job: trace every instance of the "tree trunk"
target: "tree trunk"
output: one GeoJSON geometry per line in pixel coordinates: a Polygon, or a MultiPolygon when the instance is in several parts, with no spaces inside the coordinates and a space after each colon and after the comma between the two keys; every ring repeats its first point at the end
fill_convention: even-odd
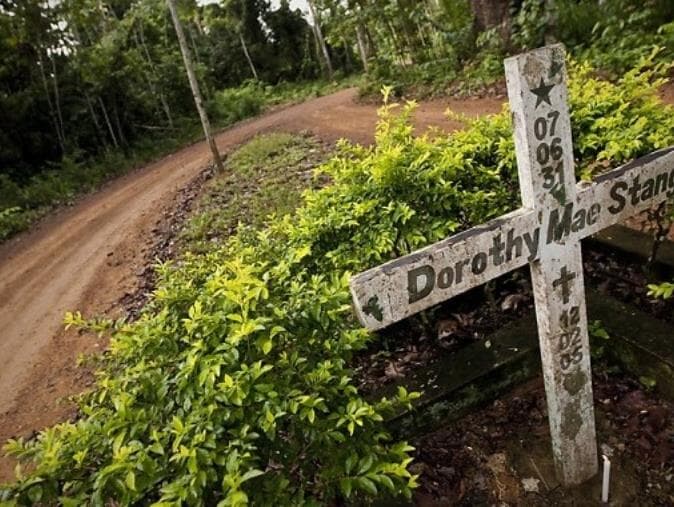
{"type": "Polygon", "coordinates": [[[95,127],[95,130],[100,141],[107,149],[108,144],[103,131],[100,124],[91,100],[89,93],[84,89],[84,94],[87,105],[93,122],[95,127]]]}
{"type": "Polygon", "coordinates": [[[49,56],[51,62],[52,72],[52,81],[54,92],[54,99],[56,107],[56,111],[62,138],[64,146],[66,141],[65,134],[64,125],[61,108],[60,99],[60,95],[58,83],[57,69],[56,68],[55,59],[53,55],[49,56]]]}
{"type": "Polygon", "coordinates": [[[356,28],[357,42],[359,53],[363,66],[364,71],[367,73],[369,69],[368,62],[368,57],[365,45],[363,30],[362,24],[358,24],[356,28]]]}
{"type": "Polygon", "coordinates": [[[103,113],[107,128],[112,140],[113,144],[115,148],[119,148],[119,144],[118,142],[108,114],[105,105],[100,96],[99,95],[98,100],[99,104],[103,113]]]}
{"type": "Polygon", "coordinates": [[[60,130],[56,112],[51,98],[44,68],[44,61],[42,57],[42,49],[37,47],[38,63],[40,70],[41,79],[49,108],[52,121],[57,138],[58,143],[62,153],[65,153],[64,141],[60,130]]]}
{"type": "Polygon", "coordinates": [[[118,134],[118,138],[123,149],[126,152],[129,145],[123,130],[121,122],[119,116],[119,110],[117,106],[117,102],[116,100],[113,109],[113,113],[115,122],[117,129],[118,134]]]}
{"type": "Polygon", "coordinates": [[[510,0],[470,0],[471,10],[475,19],[475,28],[477,32],[483,32],[492,28],[496,28],[501,36],[506,42],[509,40],[511,24],[510,9],[510,0]]]}
{"type": "MultiPolygon", "coordinates": [[[[157,71],[146,44],[144,36],[144,32],[142,23],[140,23],[139,28],[140,41],[144,54],[156,80],[158,74],[157,71]]],[[[159,90],[158,93],[161,104],[163,108],[169,124],[169,128],[173,129],[173,121],[171,111],[169,105],[163,92],[160,85],[158,85],[159,90]]]]}
{"type": "Polygon", "coordinates": [[[345,64],[346,70],[347,72],[351,72],[352,68],[352,64],[350,52],[350,47],[347,42],[345,37],[342,37],[342,43],[345,54],[345,64]]]}
{"type": "Polygon", "coordinates": [[[332,80],[333,70],[332,63],[330,57],[327,46],[324,39],[317,14],[314,4],[313,0],[307,0],[309,7],[314,23],[314,27],[317,39],[322,51],[326,64],[328,72],[328,78],[332,80]]]}
{"type": "Polygon", "coordinates": [[[239,37],[242,47],[244,53],[253,75],[255,80],[259,80],[257,72],[253,62],[249,54],[245,40],[240,30],[238,32],[239,37]]]}
{"type": "Polygon", "coordinates": [[[205,136],[212,153],[215,165],[219,171],[224,171],[224,169],[216,143],[211,134],[211,129],[209,120],[203,104],[203,100],[201,94],[194,70],[194,68],[185,37],[178,15],[175,0],[166,0],[172,17],[178,40],[183,58],[188,79],[190,84],[196,107],[200,117],[205,136]]]}

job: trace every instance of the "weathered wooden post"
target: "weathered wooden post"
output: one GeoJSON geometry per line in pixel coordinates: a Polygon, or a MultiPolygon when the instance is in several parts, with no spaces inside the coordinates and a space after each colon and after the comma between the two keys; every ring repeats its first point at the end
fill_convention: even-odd
{"type": "MultiPolygon", "coordinates": [[[[555,465],[559,479],[565,484],[579,484],[597,473],[597,451],[591,377],[590,353],[583,279],[583,270],[580,242],[553,231],[538,259],[530,263],[536,308],[540,347],[555,465]]],[[[520,187],[524,207],[544,211],[576,201],[576,186],[571,128],[568,108],[564,49],[557,45],[509,58],[505,62],[506,79],[513,122],[520,187]]]]}
{"type": "Polygon", "coordinates": [[[597,472],[597,452],[592,395],[590,358],[580,240],[624,219],[674,197],[674,147],[663,149],[600,176],[591,184],[575,184],[574,166],[563,46],[554,45],[506,60],[506,75],[513,119],[523,208],[353,277],[351,283],[355,312],[361,323],[371,330],[380,329],[529,263],[534,287],[539,336],[554,456],[558,477],[564,485],[579,484],[597,472]]]}

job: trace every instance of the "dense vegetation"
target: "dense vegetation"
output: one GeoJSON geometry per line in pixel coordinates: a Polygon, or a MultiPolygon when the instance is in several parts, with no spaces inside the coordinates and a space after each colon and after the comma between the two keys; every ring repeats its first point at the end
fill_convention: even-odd
{"type": "Polygon", "coordinates": [[[495,0],[487,2],[472,0],[443,0],[415,2],[358,2],[362,6],[336,24],[348,26],[360,23],[372,42],[368,47],[370,60],[368,79],[362,90],[365,94],[377,93],[382,85],[392,85],[397,93],[414,96],[478,91],[503,77],[502,61],[505,56],[556,41],[563,42],[577,59],[589,62],[596,70],[615,78],[636,65],[641,57],[660,47],[660,61],[671,61],[674,57],[674,3],[668,0],[615,0],[602,2],[594,0],[495,0]]]}
{"type": "MultiPolygon", "coordinates": [[[[318,169],[332,178],[331,186],[306,192],[296,213],[272,219],[266,228],[243,228],[223,245],[215,245],[206,253],[186,256],[180,264],[159,266],[160,281],[153,300],[136,323],[112,323],[110,350],[102,357],[96,387],[81,398],[81,418],[44,431],[33,442],[13,441],[7,449],[35,465],[5,495],[22,503],[57,500],[66,505],[142,502],[237,505],[249,502],[266,505],[325,503],[354,495],[409,494],[416,482],[408,470],[410,447],[390,440],[383,421],[389,411],[415,397],[401,390],[395,400],[364,400],[355,387],[349,359],[373,339],[351,317],[347,276],[517,207],[518,203],[514,146],[508,112],[474,122],[468,129],[448,137],[414,138],[409,121],[414,105],[383,107],[374,145],[371,149],[342,143],[336,156],[318,169]]],[[[649,67],[632,71],[615,84],[594,78],[588,66],[573,65],[570,95],[578,175],[589,176],[599,158],[609,167],[674,143],[674,111],[656,99],[657,71],[649,67]]],[[[86,326],[78,315],[71,315],[68,322],[86,326]]],[[[107,325],[98,321],[89,325],[100,331],[107,325]]]]}
{"type": "MultiPolygon", "coordinates": [[[[521,49],[538,46],[552,39],[565,42],[573,54],[615,79],[657,47],[661,61],[674,58],[674,3],[668,0],[615,0],[607,3],[596,0],[496,0],[492,3],[475,0],[311,0],[316,19],[309,21],[285,0],[272,4],[264,0],[180,0],[180,13],[208,109],[216,127],[256,114],[266,105],[304,97],[328,88],[348,74],[366,71],[362,92],[376,96],[383,85],[392,85],[395,93],[422,95],[481,89],[502,77],[502,57],[521,49]]],[[[0,0],[0,240],[14,234],[48,211],[51,205],[70,201],[78,193],[95,187],[102,181],[198,137],[194,106],[165,0],[65,0],[46,2],[39,0],[0,0]]]]}
{"type": "Polygon", "coordinates": [[[271,133],[258,136],[238,149],[228,157],[224,174],[215,176],[201,191],[201,195],[192,215],[182,229],[178,243],[179,250],[197,253],[205,253],[213,248],[213,243],[223,242],[238,229],[240,224],[260,228],[268,222],[271,216],[291,213],[301,202],[301,192],[307,188],[317,188],[325,184],[325,178],[313,178],[313,169],[325,161],[332,150],[314,138],[284,133],[271,133]]]}
{"type": "MultiPolygon", "coordinates": [[[[57,2],[0,0],[0,197],[0,240],[21,229],[53,203],[68,202],[76,193],[95,187],[99,182],[196,138],[198,131],[194,104],[165,0],[66,0],[57,2]]],[[[326,74],[315,46],[312,28],[299,11],[291,10],[285,1],[273,10],[266,1],[228,0],[199,7],[194,1],[181,1],[181,17],[196,63],[196,69],[209,112],[217,127],[256,114],[267,105],[301,99],[334,87],[331,75],[326,74]]],[[[332,49],[332,70],[342,76],[358,69],[350,49],[340,45],[332,49]]]]}
{"type": "MultiPolygon", "coordinates": [[[[0,499],[18,503],[104,504],[281,505],[340,503],[343,499],[410,494],[417,482],[409,469],[411,447],[391,439],[384,422],[388,414],[411,403],[417,395],[401,389],[394,399],[365,399],[357,388],[351,360],[377,338],[361,329],[351,315],[348,276],[518,207],[518,183],[509,113],[474,121],[466,130],[447,137],[415,138],[409,121],[415,106],[389,103],[393,88],[387,87],[374,147],[340,144],[334,157],[317,169],[323,183],[305,191],[297,209],[298,190],[273,177],[286,166],[300,162],[305,142],[285,136],[260,139],[230,159],[227,184],[242,192],[251,177],[271,184],[278,216],[264,217],[265,194],[259,189],[243,204],[230,194],[227,211],[219,212],[217,198],[190,223],[182,239],[196,251],[157,267],[159,281],[150,303],[136,322],[87,322],[77,313],[68,315],[67,323],[111,335],[110,347],[99,359],[96,386],[81,397],[79,419],[47,429],[34,439],[10,441],[7,450],[29,464],[16,483],[0,490],[0,499]],[[234,206],[249,212],[247,224],[234,225],[234,206]],[[257,166],[257,157],[273,160],[269,166],[257,166]]],[[[484,85],[502,72],[502,56],[519,48],[539,45],[551,36],[566,42],[581,63],[572,63],[570,96],[577,176],[584,178],[674,142],[674,109],[661,105],[655,93],[669,69],[657,62],[674,54],[673,5],[665,0],[601,2],[582,0],[492,2],[499,15],[491,19],[469,0],[316,0],[311,3],[320,18],[320,31],[282,1],[275,9],[262,0],[227,0],[203,7],[186,0],[180,7],[211,115],[222,125],[256,113],[265,105],[299,98],[331,86],[334,73],[365,69],[370,89],[389,82],[399,89],[422,84],[433,92],[446,90],[450,79],[461,76],[468,87],[484,85]],[[325,83],[304,83],[324,75],[325,83]]],[[[163,0],[66,0],[59,2],[0,0],[0,237],[23,226],[41,207],[66,198],[125,168],[136,159],[168,149],[195,132],[191,96],[163,0]]],[[[653,294],[671,298],[672,284],[650,287],[653,294]]]]}

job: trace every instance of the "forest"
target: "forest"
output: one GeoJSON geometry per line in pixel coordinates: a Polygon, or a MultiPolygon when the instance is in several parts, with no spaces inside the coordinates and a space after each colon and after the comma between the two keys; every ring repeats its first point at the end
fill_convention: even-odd
{"type": "MultiPolygon", "coordinates": [[[[179,10],[208,111],[217,128],[254,114],[266,107],[349,84],[348,75],[365,75],[360,86],[364,95],[377,96],[382,85],[391,85],[396,93],[414,97],[480,90],[501,77],[501,58],[517,49],[535,47],[550,40],[561,40],[579,57],[614,77],[633,66],[653,48],[662,48],[658,58],[665,61],[672,56],[674,6],[666,0],[648,1],[645,6],[626,0],[605,3],[586,0],[480,2],[476,0],[372,1],[313,0],[309,3],[318,23],[283,1],[274,5],[264,0],[225,0],[204,5],[194,1],[179,1],[179,10]]],[[[169,12],[164,0],[120,1],[81,0],[50,2],[38,0],[2,0],[0,7],[1,96],[0,167],[0,237],[11,235],[45,213],[51,205],[69,201],[73,196],[138,163],[168,151],[198,135],[197,118],[169,12]]]]}
{"type": "MultiPolygon", "coordinates": [[[[119,298],[133,301],[120,314],[87,315],[68,307],[64,331],[86,336],[102,348],[78,362],[88,371],[67,417],[29,433],[14,431],[2,450],[18,462],[15,481],[0,486],[0,505],[356,505],[403,500],[424,504],[420,491],[450,505],[437,483],[450,487],[458,505],[503,500],[495,492],[470,497],[487,479],[464,480],[460,466],[484,468],[488,456],[469,455],[470,441],[446,444],[442,478],[422,462],[435,450],[422,436],[406,434],[399,422],[425,394],[403,384],[413,364],[429,363],[478,342],[481,353],[498,347],[483,337],[534,310],[530,276],[518,270],[469,294],[452,307],[438,305],[376,334],[363,328],[352,315],[350,277],[518,209],[521,199],[511,114],[504,102],[503,58],[559,41],[566,46],[574,176],[584,182],[674,144],[674,109],[660,98],[674,70],[674,4],[669,0],[306,0],[304,11],[286,0],[0,0],[0,241],[9,239],[122,174],[183,149],[204,138],[184,52],[188,51],[214,135],[253,116],[354,87],[358,106],[379,108],[371,144],[343,140],[330,144],[304,132],[251,135],[222,150],[223,171],[213,159],[178,200],[168,201],[173,223],[149,226],[161,236],[137,266],[106,244],[101,265],[124,264],[143,281],[139,297],[125,286],[119,298]],[[457,132],[417,136],[412,123],[419,102],[466,99],[495,99],[501,112],[472,118],[446,113],[462,123],[457,132]],[[448,321],[452,325],[445,344],[438,329],[448,321]],[[185,47],[175,31],[182,25],[185,47]]],[[[671,272],[653,269],[674,217],[669,203],[647,215],[657,237],[644,268],[590,248],[586,261],[588,285],[638,307],[671,329],[674,304],[671,272]]],[[[631,459],[671,448],[665,415],[650,408],[656,382],[647,374],[634,381],[619,377],[615,384],[640,395],[634,415],[606,413],[640,438],[624,437],[628,451],[646,441],[631,459]]],[[[509,431],[489,425],[512,420],[521,428],[544,419],[524,395],[505,416],[497,400],[486,419],[465,429],[506,438],[509,431]]],[[[599,393],[618,369],[606,363],[615,344],[607,322],[590,321],[599,393]]],[[[646,467],[664,487],[647,497],[655,506],[674,498],[670,482],[674,451],[646,467]]],[[[613,411],[612,395],[602,396],[599,405],[613,411]]],[[[498,467],[492,466],[489,479],[500,487],[498,467]]],[[[552,486],[540,506],[562,491],[552,486]]],[[[86,297],[98,297],[107,287],[95,287],[86,297]]]]}

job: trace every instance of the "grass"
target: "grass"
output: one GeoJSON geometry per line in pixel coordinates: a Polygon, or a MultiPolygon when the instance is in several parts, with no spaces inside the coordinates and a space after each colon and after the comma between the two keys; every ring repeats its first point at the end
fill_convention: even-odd
{"type": "Polygon", "coordinates": [[[261,229],[273,215],[280,216],[294,211],[301,201],[301,195],[304,189],[322,185],[325,181],[313,178],[313,168],[327,159],[330,150],[314,138],[282,133],[273,133],[256,137],[233,153],[226,162],[226,172],[217,175],[207,184],[192,216],[188,221],[179,238],[179,250],[197,253],[207,252],[236,231],[240,223],[261,229]]]}

